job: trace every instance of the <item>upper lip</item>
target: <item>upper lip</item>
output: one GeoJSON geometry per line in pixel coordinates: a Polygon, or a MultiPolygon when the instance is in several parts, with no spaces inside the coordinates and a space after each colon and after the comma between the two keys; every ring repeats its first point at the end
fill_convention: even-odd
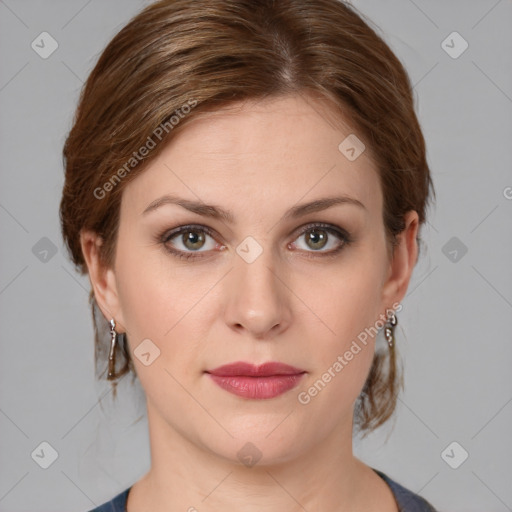
{"type": "Polygon", "coordinates": [[[247,362],[240,361],[222,365],[212,370],[208,370],[205,372],[218,376],[251,376],[255,377],[279,375],[293,375],[303,373],[306,371],[280,362],[268,362],[258,366],[247,362]]]}

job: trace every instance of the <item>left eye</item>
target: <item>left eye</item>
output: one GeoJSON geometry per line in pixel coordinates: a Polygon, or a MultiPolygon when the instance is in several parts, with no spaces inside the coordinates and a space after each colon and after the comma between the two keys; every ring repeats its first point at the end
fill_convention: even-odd
{"type": "MultiPolygon", "coordinates": [[[[347,236],[336,229],[328,226],[321,226],[308,227],[301,232],[298,238],[305,237],[306,250],[309,248],[316,252],[327,247],[327,249],[335,249],[347,242],[347,236]],[[332,239],[332,235],[343,243],[336,244],[332,239]],[[330,247],[326,246],[330,245],[330,247]]],[[[327,250],[321,252],[331,252],[327,250]]],[[[300,247],[298,248],[302,249],[305,247],[300,247]]]]}

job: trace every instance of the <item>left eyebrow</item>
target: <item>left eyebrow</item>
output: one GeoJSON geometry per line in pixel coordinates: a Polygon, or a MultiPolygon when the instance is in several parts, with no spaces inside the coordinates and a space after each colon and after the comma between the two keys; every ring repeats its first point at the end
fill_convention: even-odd
{"type": "Polygon", "coordinates": [[[294,219],[315,212],[324,210],[333,206],[345,204],[354,205],[366,210],[366,208],[363,203],[356,199],[348,196],[339,196],[335,197],[331,197],[318,199],[311,202],[296,206],[290,209],[284,216],[285,220],[290,218],[294,219]]]}
{"type": "MultiPolygon", "coordinates": [[[[234,223],[234,217],[232,212],[215,205],[210,205],[200,202],[190,200],[172,195],[165,195],[150,203],[142,213],[144,215],[166,204],[176,204],[192,212],[202,216],[223,220],[232,224],[234,223]]],[[[341,205],[345,204],[354,205],[366,210],[366,206],[357,199],[347,196],[338,196],[319,199],[290,208],[284,215],[283,219],[295,219],[306,215],[312,213],[324,210],[336,205],[341,205]]]]}

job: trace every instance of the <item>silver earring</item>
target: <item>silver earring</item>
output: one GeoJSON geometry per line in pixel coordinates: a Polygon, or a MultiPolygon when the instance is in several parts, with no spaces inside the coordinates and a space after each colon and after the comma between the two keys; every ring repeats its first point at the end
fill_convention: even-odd
{"type": "Polygon", "coordinates": [[[115,379],[115,352],[117,337],[117,333],[115,330],[116,325],[113,317],[110,321],[110,326],[111,342],[109,355],[109,359],[108,380],[115,379]]]}
{"type": "Polygon", "coordinates": [[[397,318],[393,310],[388,310],[388,314],[387,323],[385,327],[385,337],[390,348],[393,348],[394,344],[394,330],[397,323],[397,318]]]}

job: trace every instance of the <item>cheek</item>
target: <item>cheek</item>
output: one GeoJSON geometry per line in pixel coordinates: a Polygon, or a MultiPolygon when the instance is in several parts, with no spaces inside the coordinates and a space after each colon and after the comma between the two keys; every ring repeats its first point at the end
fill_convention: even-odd
{"type": "Polygon", "coordinates": [[[367,329],[374,326],[381,310],[381,292],[380,285],[383,273],[383,266],[369,258],[364,262],[365,258],[361,256],[358,261],[348,262],[337,271],[331,271],[323,286],[321,295],[309,293],[310,301],[316,306],[312,308],[329,329],[325,328],[326,332],[330,332],[330,337],[339,350],[367,329]]]}
{"type": "Polygon", "coordinates": [[[322,350],[316,353],[315,378],[321,381],[315,387],[320,389],[324,384],[330,388],[328,400],[338,404],[353,402],[359,394],[364,384],[373,360],[376,334],[383,324],[380,319],[381,303],[380,285],[382,277],[383,267],[374,260],[361,258],[356,262],[340,269],[338,273],[330,272],[329,284],[324,287],[321,295],[309,293],[313,310],[321,321],[317,328],[317,333],[321,332],[325,334],[313,336],[313,332],[308,336],[321,342],[322,350]]]}
{"type": "Polygon", "coordinates": [[[126,229],[120,229],[119,234],[116,258],[116,278],[119,301],[126,327],[132,350],[144,339],[150,339],[159,346],[164,335],[172,326],[173,314],[179,301],[180,290],[177,273],[170,264],[165,265],[165,259],[151,246],[151,250],[136,240],[135,233],[131,233],[126,229]]]}
{"type": "Polygon", "coordinates": [[[145,247],[123,253],[121,249],[129,243],[120,241],[116,269],[119,300],[125,322],[131,351],[136,369],[142,382],[155,375],[154,369],[168,369],[175,373],[180,374],[194,363],[201,348],[200,341],[205,338],[201,331],[206,329],[211,316],[212,300],[210,291],[215,283],[211,270],[187,270],[184,264],[177,264],[163,251],[149,250],[145,247]],[[142,347],[153,347],[158,356],[150,366],[145,366],[136,358],[142,347]]]}

